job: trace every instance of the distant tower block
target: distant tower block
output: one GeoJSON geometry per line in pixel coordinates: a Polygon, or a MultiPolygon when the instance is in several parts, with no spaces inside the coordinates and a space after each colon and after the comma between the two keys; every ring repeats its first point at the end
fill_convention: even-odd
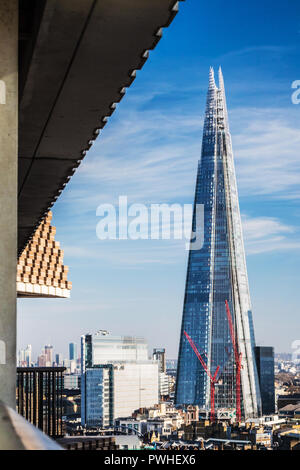
{"type": "Polygon", "coordinates": [[[38,228],[19,258],[17,268],[17,293],[18,297],[41,297],[64,298],[69,298],[72,285],[67,279],[68,267],[63,265],[63,250],[61,250],[59,242],[55,241],[55,235],[56,231],[55,227],[51,226],[52,213],[51,210],[38,228]]]}

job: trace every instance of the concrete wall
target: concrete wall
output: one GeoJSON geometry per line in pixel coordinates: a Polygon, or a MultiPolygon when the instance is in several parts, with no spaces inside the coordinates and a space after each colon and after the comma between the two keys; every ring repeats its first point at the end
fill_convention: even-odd
{"type": "Polygon", "coordinates": [[[16,377],[16,271],[17,257],[16,253],[17,239],[17,141],[18,83],[18,0],[0,0],[0,116],[0,346],[0,400],[15,408],[15,401],[16,391],[15,387],[16,377]]]}

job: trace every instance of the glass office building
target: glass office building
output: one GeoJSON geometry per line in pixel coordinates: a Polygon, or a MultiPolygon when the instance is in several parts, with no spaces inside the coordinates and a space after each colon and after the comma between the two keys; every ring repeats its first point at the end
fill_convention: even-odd
{"type": "Polygon", "coordinates": [[[274,347],[261,347],[257,346],[255,349],[257,367],[259,379],[261,395],[262,405],[262,412],[264,415],[271,414],[275,413],[275,395],[274,358],[274,347]]]}
{"type": "Polygon", "coordinates": [[[77,361],[77,347],[76,343],[72,343],[74,342],[70,343],[69,344],[69,360],[72,361],[72,360],[77,361]]]}
{"type": "Polygon", "coordinates": [[[212,374],[220,366],[215,395],[215,408],[235,408],[236,369],[225,306],[225,299],[229,304],[238,341],[239,350],[242,355],[241,384],[241,396],[242,412],[244,416],[257,416],[260,412],[260,393],[254,353],[255,343],[241,223],[231,140],[229,130],[223,76],[219,69],[219,87],[215,85],[214,72],[211,67],[210,72],[203,135],[201,160],[199,162],[196,186],[192,229],[198,239],[203,239],[202,247],[192,246],[195,241],[192,236],[189,254],[178,362],[175,404],[194,404],[208,410],[210,409],[210,381],[185,336],[185,330],[193,340],[212,374]],[[204,227],[198,227],[197,214],[197,207],[204,207],[204,227]]]}
{"type": "Polygon", "coordinates": [[[110,367],[106,366],[103,367],[87,368],[81,378],[81,422],[83,426],[90,427],[106,427],[112,424],[113,419],[111,405],[112,376],[110,367]]]}

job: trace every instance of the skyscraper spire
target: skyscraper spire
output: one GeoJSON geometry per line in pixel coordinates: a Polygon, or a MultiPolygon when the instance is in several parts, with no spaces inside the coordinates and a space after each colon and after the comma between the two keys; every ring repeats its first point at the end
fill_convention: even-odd
{"type": "Polygon", "coordinates": [[[218,73],[219,89],[224,91],[224,83],[222,71],[221,66],[219,66],[218,73]]]}
{"type": "Polygon", "coordinates": [[[214,76],[214,70],[212,66],[210,66],[209,73],[209,88],[212,89],[210,88],[215,88],[216,86],[214,76]]]}
{"type": "Polygon", "coordinates": [[[222,100],[222,108],[224,120],[224,126],[227,131],[228,133],[229,131],[229,124],[228,119],[227,108],[226,99],[224,82],[222,70],[220,65],[218,71],[219,90],[220,96],[222,100]]]}
{"type": "MultiPolygon", "coordinates": [[[[254,340],[251,307],[237,190],[231,140],[228,123],[224,83],[221,69],[219,69],[219,88],[215,86],[214,72],[211,66],[209,73],[209,84],[204,123],[201,160],[199,164],[195,195],[195,204],[202,204],[204,208],[204,242],[202,248],[197,250],[191,249],[189,254],[179,351],[175,402],[179,404],[195,404],[208,411],[211,405],[209,378],[187,341],[185,332],[191,337],[201,355],[206,361],[206,369],[214,371],[220,366],[220,374],[216,383],[215,404],[216,409],[221,408],[234,409],[236,405],[236,384],[237,372],[225,304],[227,299],[232,316],[232,320],[242,361],[240,396],[242,407],[242,414],[246,417],[257,416],[260,412],[260,394],[254,354],[254,340]]],[[[193,220],[193,229],[197,231],[196,220],[193,220]]]]}

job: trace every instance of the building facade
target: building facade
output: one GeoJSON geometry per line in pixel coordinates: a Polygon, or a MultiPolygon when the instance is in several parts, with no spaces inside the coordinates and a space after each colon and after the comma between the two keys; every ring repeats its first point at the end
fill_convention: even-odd
{"type": "Polygon", "coordinates": [[[215,85],[214,73],[211,67],[203,133],[202,152],[198,167],[192,228],[195,235],[191,240],[188,262],[177,372],[176,404],[194,404],[206,409],[210,410],[210,381],[185,336],[185,331],[192,338],[212,374],[220,367],[216,385],[215,400],[215,408],[234,408],[236,399],[236,369],[229,327],[226,312],[225,303],[227,299],[231,311],[239,352],[242,357],[241,380],[241,406],[243,416],[255,416],[260,413],[261,401],[254,349],[255,343],[250,299],[237,189],[231,141],[228,122],[224,84],[221,70],[219,70],[219,87],[215,85]],[[199,208],[204,208],[203,226],[199,226],[197,217],[199,208]],[[199,240],[204,241],[199,246],[199,240]]]}
{"type": "Polygon", "coordinates": [[[51,367],[53,364],[53,346],[51,345],[45,345],[44,350],[44,351],[46,358],[46,366],[47,366],[51,367]]]}
{"type": "Polygon", "coordinates": [[[153,359],[157,361],[158,361],[159,367],[159,372],[164,373],[166,373],[166,356],[165,349],[163,348],[157,348],[153,349],[153,359]]]}
{"type": "Polygon", "coordinates": [[[148,359],[148,349],[146,341],[142,338],[111,336],[106,332],[101,331],[94,335],[86,335],[81,338],[81,357],[82,365],[81,388],[81,417],[82,425],[88,427],[98,426],[105,427],[113,425],[114,419],[130,416],[137,408],[154,406],[159,401],[159,384],[158,363],[148,359]]]}
{"type": "Polygon", "coordinates": [[[172,384],[172,378],[167,374],[163,372],[160,372],[159,375],[159,389],[160,397],[163,399],[169,396],[170,396],[170,391],[172,384]]]}
{"type": "Polygon", "coordinates": [[[69,373],[65,373],[64,376],[64,389],[71,390],[76,389],[80,389],[81,380],[81,376],[79,374],[69,373]]]}
{"type": "Polygon", "coordinates": [[[113,368],[113,415],[114,419],[121,417],[131,416],[134,411],[140,408],[148,408],[158,403],[159,399],[159,384],[158,367],[157,363],[149,360],[147,362],[115,364],[113,368]]]}
{"type": "Polygon", "coordinates": [[[63,364],[63,357],[62,353],[57,353],[55,356],[55,362],[57,366],[62,366],[63,364]]]}
{"type": "Polygon", "coordinates": [[[69,360],[72,361],[77,361],[77,347],[76,343],[72,342],[73,343],[69,343],[69,360]]]}
{"type": "Polygon", "coordinates": [[[17,369],[17,411],[20,414],[35,426],[39,428],[45,433],[52,437],[62,436],[62,413],[63,375],[65,368],[61,367],[21,367],[17,369]]]}
{"type": "Polygon", "coordinates": [[[32,359],[32,347],[31,345],[27,345],[27,348],[25,350],[25,357],[26,365],[27,367],[31,367],[32,359]]]}
{"type": "Polygon", "coordinates": [[[262,405],[262,414],[271,414],[275,412],[275,376],[274,371],[275,367],[274,360],[274,347],[265,347],[257,346],[255,349],[257,368],[258,372],[261,395],[262,405]]]}
{"type": "Polygon", "coordinates": [[[82,375],[81,382],[81,425],[88,427],[107,427],[111,425],[113,421],[112,384],[113,376],[111,372],[111,367],[106,365],[97,367],[87,368],[82,375]]]}
{"type": "Polygon", "coordinates": [[[83,371],[86,362],[96,364],[109,364],[115,362],[125,362],[148,361],[148,345],[144,338],[125,336],[113,336],[103,329],[92,335],[86,335],[81,338],[81,362],[83,371]]]}

